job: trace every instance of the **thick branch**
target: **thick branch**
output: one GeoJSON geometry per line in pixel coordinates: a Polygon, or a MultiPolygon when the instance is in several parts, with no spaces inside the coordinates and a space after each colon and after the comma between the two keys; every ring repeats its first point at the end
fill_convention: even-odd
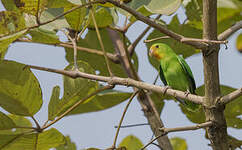
{"type": "MultiPolygon", "coordinates": [[[[157,111],[155,106],[152,100],[148,94],[142,89],[139,94],[138,96],[138,100],[141,106],[145,116],[146,117],[155,136],[157,136],[162,133],[158,130],[158,129],[164,126],[159,114],[157,111]]],[[[119,54],[121,63],[128,76],[133,79],[136,80],[140,81],[140,79],[134,68],[132,63],[131,62],[128,52],[124,45],[125,41],[123,43],[121,40],[119,35],[116,31],[109,29],[108,30],[109,36],[110,36],[115,47],[116,52],[119,54]]],[[[172,147],[169,140],[167,136],[164,136],[158,140],[159,145],[164,149],[168,150],[172,150],[172,147]]],[[[137,88],[134,88],[134,90],[137,90],[137,88]]]]}
{"type": "MultiPolygon", "coordinates": [[[[219,48],[219,44],[210,44],[207,51],[203,51],[204,78],[205,84],[205,97],[204,101],[205,107],[204,112],[205,110],[206,121],[211,121],[215,124],[207,128],[208,137],[211,143],[213,150],[228,150],[227,137],[227,127],[225,118],[224,113],[224,105],[218,105],[216,108],[216,99],[221,96],[220,88],[219,75],[218,56],[219,48]]],[[[217,40],[217,0],[203,0],[203,38],[207,40],[217,40]]]]}
{"type": "Polygon", "coordinates": [[[147,83],[141,81],[137,81],[129,78],[111,77],[102,76],[91,74],[86,73],[78,71],[72,71],[56,69],[41,67],[36,66],[32,65],[26,65],[26,67],[29,67],[34,69],[46,71],[64,75],[73,78],[85,78],[98,81],[106,82],[110,84],[116,85],[120,85],[136,87],[136,88],[143,89],[159,93],[164,93],[171,96],[183,99],[186,99],[190,101],[198,104],[202,104],[203,102],[203,97],[197,95],[189,94],[188,95],[184,92],[172,89],[168,89],[164,87],[159,86],[147,83]]]}
{"type": "Polygon", "coordinates": [[[227,103],[231,102],[237,98],[241,96],[242,96],[242,88],[240,88],[238,89],[227,95],[226,95],[219,99],[218,103],[221,104],[229,104],[227,103]]]}
{"type": "Polygon", "coordinates": [[[226,30],[220,34],[219,33],[218,40],[225,40],[229,37],[235,32],[242,28],[242,21],[240,21],[238,22],[231,27],[226,30]]]}
{"type": "MultiPolygon", "coordinates": [[[[121,9],[125,10],[131,14],[139,20],[156,29],[160,31],[160,32],[165,34],[176,40],[189,45],[191,45],[197,48],[202,48],[207,47],[207,45],[201,42],[193,41],[184,41],[184,42],[181,40],[185,37],[181,35],[169,30],[161,25],[158,24],[154,21],[147,17],[142,15],[142,14],[131,8],[125,4],[118,1],[112,0],[106,0],[106,1],[111,3],[118,7],[123,8],[121,9]]],[[[185,38],[188,39],[190,38],[185,38]]]]}

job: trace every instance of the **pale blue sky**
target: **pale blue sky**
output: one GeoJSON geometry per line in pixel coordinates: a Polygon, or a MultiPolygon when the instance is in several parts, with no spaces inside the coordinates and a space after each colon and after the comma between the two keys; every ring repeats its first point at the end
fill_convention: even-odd
{"type": "MultiPolygon", "coordinates": [[[[127,102],[121,104],[110,109],[99,112],[70,116],[61,120],[53,126],[65,135],[70,135],[71,139],[77,144],[78,149],[83,148],[95,147],[98,148],[106,148],[112,145],[116,129],[113,127],[118,124],[123,110],[127,102]]],[[[5,59],[14,60],[22,63],[54,68],[62,69],[69,64],[65,59],[65,52],[63,48],[37,44],[27,43],[13,43],[10,47],[5,59]]],[[[226,51],[222,45],[219,57],[220,73],[220,80],[221,84],[229,85],[235,88],[241,87],[242,83],[242,70],[240,66],[242,65],[242,55],[236,51],[235,42],[237,35],[242,32],[242,29],[233,35],[229,40],[228,47],[226,51]]],[[[44,104],[40,112],[37,113],[36,117],[39,122],[43,123],[47,118],[47,108],[53,86],[58,85],[62,87],[62,76],[52,73],[33,70],[40,83],[43,93],[44,104]]],[[[175,127],[189,125],[193,125],[180,110],[177,103],[173,101],[166,102],[165,107],[162,113],[161,117],[166,127],[175,127]]],[[[212,149],[207,146],[210,142],[204,138],[204,130],[199,130],[195,131],[170,133],[168,137],[173,137],[178,136],[186,139],[189,150],[201,150],[212,149]]],[[[141,42],[136,48],[136,52],[139,58],[139,76],[146,82],[152,83],[156,76],[157,72],[149,63],[146,54],[146,49],[145,44],[141,42]]],[[[149,126],[140,126],[140,127],[121,129],[118,140],[118,144],[125,136],[132,134],[141,139],[144,144],[149,143],[152,133],[149,126]]],[[[131,104],[129,108],[123,124],[147,123],[146,119],[137,100],[134,100],[131,104]]],[[[198,87],[203,84],[203,67],[201,54],[198,54],[186,59],[192,70],[198,87]]],[[[142,32],[145,26],[143,23],[138,22],[132,27],[130,29],[127,34],[132,42],[138,34],[142,32]]],[[[228,132],[242,141],[242,130],[228,128],[228,132]]],[[[119,89],[127,90],[127,87],[119,87],[119,89]]],[[[150,145],[149,149],[158,149],[155,147],[150,145]]],[[[183,10],[179,8],[179,12],[183,13],[183,10]]],[[[170,19],[170,17],[165,17],[166,21],[170,19]]],[[[163,85],[159,80],[158,85],[163,85]]],[[[0,5],[1,10],[3,10],[2,5],[0,5]]],[[[180,18],[184,18],[181,14],[180,18]]]]}

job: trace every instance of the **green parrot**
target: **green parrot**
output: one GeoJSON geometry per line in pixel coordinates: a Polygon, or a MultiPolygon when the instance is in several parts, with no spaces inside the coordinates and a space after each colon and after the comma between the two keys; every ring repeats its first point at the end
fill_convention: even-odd
{"type": "MultiPolygon", "coordinates": [[[[158,43],[152,45],[149,51],[150,56],[152,56],[159,60],[160,64],[160,78],[164,85],[168,87],[170,87],[177,90],[184,91],[187,93],[195,94],[196,86],[194,78],[191,70],[189,66],[184,59],[184,58],[176,54],[168,45],[162,43],[158,43]]],[[[199,105],[189,101],[183,100],[176,98],[179,102],[186,106],[187,109],[191,111],[196,111],[199,107],[199,105]]]]}

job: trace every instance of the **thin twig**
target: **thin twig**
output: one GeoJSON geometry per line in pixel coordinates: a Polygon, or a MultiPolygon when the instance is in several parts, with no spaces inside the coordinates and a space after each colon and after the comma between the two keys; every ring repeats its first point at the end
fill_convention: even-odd
{"type": "Polygon", "coordinates": [[[153,83],[154,86],[158,80],[159,76],[159,73],[158,73],[153,83]]]}
{"type": "Polygon", "coordinates": [[[29,129],[39,130],[35,127],[31,127],[25,126],[14,126],[14,128],[29,129]]]}
{"type": "MultiPolygon", "coordinates": [[[[151,26],[150,26],[146,27],[146,28],[136,39],[133,43],[129,46],[127,51],[128,51],[130,57],[132,57],[132,56],[134,52],[135,48],[137,45],[146,34],[151,28],[151,26]]],[[[156,20],[158,20],[161,16],[162,15],[158,15],[155,19],[156,20]]]]}
{"type": "Polygon", "coordinates": [[[171,132],[185,131],[192,130],[196,130],[201,128],[205,128],[213,125],[214,124],[210,121],[203,123],[192,126],[181,127],[175,128],[163,128],[160,130],[164,132],[159,136],[153,139],[148,143],[144,146],[142,146],[144,147],[140,149],[143,150],[159,138],[171,132]]]}
{"type": "Polygon", "coordinates": [[[74,60],[74,69],[77,70],[78,69],[77,62],[77,44],[76,37],[71,37],[71,35],[67,32],[63,30],[62,29],[63,32],[68,38],[72,43],[74,52],[73,58],[74,60]]]}
{"type": "MultiPolygon", "coordinates": [[[[78,50],[94,54],[101,55],[102,57],[103,53],[101,50],[100,50],[88,48],[77,46],[77,50],[78,50]]],[[[69,48],[73,48],[73,45],[69,43],[68,43],[63,42],[54,44],[50,43],[40,43],[43,44],[49,45],[62,47],[69,48]]],[[[107,56],[112,62],[116,63],[120,62],[119,61],[117,57],[117,55],[111,53],[107,53],[107,56]]],[[[39,43],[28,39],[23,39],[21,38],[15,41],[19,42],[23,42],[34,43],[39,43]]]]}
{"type": "MultiPolygon", "coordinates": [[[[149,125],[148,123],[141,123],[143,124],[138,124],[128,125],[120,126],[120,128],[127,128],[140,126],[149,125]]],[[[118,126],[115,126],[115,128],[118,128],[118,126]]]]}
{"type": "Polygon", "coordinates": [[[115,136],[114,141],[112,147],[112,148],[116,148],[116,144],[119,132],[123,121],[128,108],[133,99],[138,93],[140,91],[135,91],[131,96],[127,104],[128,105],[126,105],[120,120],[119,123],[115,136]]]}
{"type": "Polygon", "coordinates": [[[43,130],[49,127],[64,117],[73,110],[77,107],[82,103],[84,102],[91,97],[94,96],[99,93],[108,89],[111,89],[115,87],[112,85],[108,85],[106,86],[105,86],[95,91],[82,99],[77,102],[68,109],[62,114],[53,121],[48,124],[47,124],[41,128],[43,130]]]}
{"type": "Polygon", "coordinates": [[[226,40],[215,40],[201,39],[188,38],[185,38],[181,39],[181,42],[185,42],[186,40],[186,42],[190,41],[194,41],[208,43],[208,44],[212,43],[217,44],[226,44],[229,42],[226,40]]]}
{"type": "Polygon", "coordinates": [[[155,38],[148,40],[144,40],[144,43],[147,43],[155,41],[162,39],[170,39],[172,37],[166,36],[162,36],[160,37],[155,38]]]}
{"type": "MultiPolygon", "coordinates": [[[[114,0],[107,0],[105,1],[109,2],[118,7],[121,8],[126,11],[133,15],[135,18],[139,20],[156,29],[160,31],[160,32],[165,34],[178,41],[183,42],[181,41],[184,37],[184,36],[174,32],[170,30],[169,30],[161,25],[156,23],[156,22],[148,17],[144,16],[140,13],[123,3],[119,3],[118,1],[114,0]]],[[[184,41],[183,43],[193,46],[200,49],[203,48],[207,47],[207,44],[203,43],[204,42],[192,41],[184,41]]],[[[190,37],[189,39],[191,39],[190,37]]]]}
{"type": "Polygon", "coordinates": [[[26,67],[28,67],[39,70],[56,73],[71,77],[72,78],[85,78],[93,80],[106,82],[113,85],[118,85],[131,86],[136,87],[140,89],[143,89],[159,93],[164,93],[164,92],[168,95],[183,99],[185,99],[193,102],[197,104],[203,104],[203,97],[201,96],[190,94],[187,95],[186,93],[178,90],[171,89],[167,89],[164,87],[159,86],[151,84],[146,83],[141,81],[137,81],[129,78],[111,77],[102,76],[98,75],[90,74],[84,72],[76,71],[72,71],[56,69],[49,68],[36,66],[32,65],[26,65],[26,67]]]}
{"type": "Polygon", "coordinates": [[[103,42],[100,34],[99,29],[97,25],[96,20],[94,14],[93,8],[92,7],[90,11],[91,15],[96,31],[97,35],[101,48],[103,52],[104,56],[108,71],[111,77],[112,75],[113,77],[112,69],[111,71],[111,66],[107,56],[106,51],[105,51],[103,42]]]}
{"type": "Polygon", "coordinates": [[[13,32],[3,35],[0,36],[0,38],[14,34],[25,30],[28,30],[40,27],[41,26],[52,22],[57,20],[58,19],[59,19],[64,16],[80,8],[92,5],[93,4],[104,2],[106,2],[106,0],[95,0],[97,1],[92,1],[78,6],[74,7],[71,9],[59,15],[52,19],[48,20],[44,22],[40,22],[39,24],[24,28],[20,30],[13,32]]]}
{"type": "Polygon", "coordinates": [[[41,131],[41,128],[37,120],[32,116],[31,117],[32,119],[36,125],[36,127],[37,131],[41,131]]]}
{"type": "Polygon", "coordinates": [[[227,104],[231,102],[240,96],[242,96],[242,88],[240,88],[234,91],[229,94],[222,97],[217,101],[219,104],[227,104]]]}
{"type": "Polygon", "coordinates": [[[160,130],[167,134],[171,132],[187,131],[192,130],[196,130],[201,128],[205,128],[213,125],[214,124],[210,121],[203,123],[192,126],[179,127],[175,128],[161,128],[160,130]]]}
{"type": "Polygon", "coordinates": [[[218,35],[218,40],[225,40],[229,37],[235,32],[242,28],[242,21],[240,21],[238,22],[231,27],[226,30],[218,35]]]}
{"type": "Polygon", "coordinates": [[[39,17],[40,14],[39,10],[40,12],[40,7],[39,9],[40,5],[40,0],[38,0],[37,5],[36,18],[37,25],[38,24],[40,24],[40,15],[39,17]]]}

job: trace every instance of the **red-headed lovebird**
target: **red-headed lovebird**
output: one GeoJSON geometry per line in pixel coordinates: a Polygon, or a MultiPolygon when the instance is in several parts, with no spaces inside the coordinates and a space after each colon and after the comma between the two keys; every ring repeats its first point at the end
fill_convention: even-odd
{"type": "MultiPolygon", "coordinates": [[[[176,54],[168,45],[161,43],[156,43],[158,44],[154,44],[150,47],[149,54],[157,59],[160,63],[160,78],[164,85],[172,88],[178,90],[191,93],[191,94],[195,94],[196,86],[194,78],[191,70],[189,66],[184,59],[184,58],[176,54]]],[[[197,110],[199,107],[199,105],[189,101],[176,98],[176,99],[188,108],[188,110],[193,111],[197,110]]]]}

